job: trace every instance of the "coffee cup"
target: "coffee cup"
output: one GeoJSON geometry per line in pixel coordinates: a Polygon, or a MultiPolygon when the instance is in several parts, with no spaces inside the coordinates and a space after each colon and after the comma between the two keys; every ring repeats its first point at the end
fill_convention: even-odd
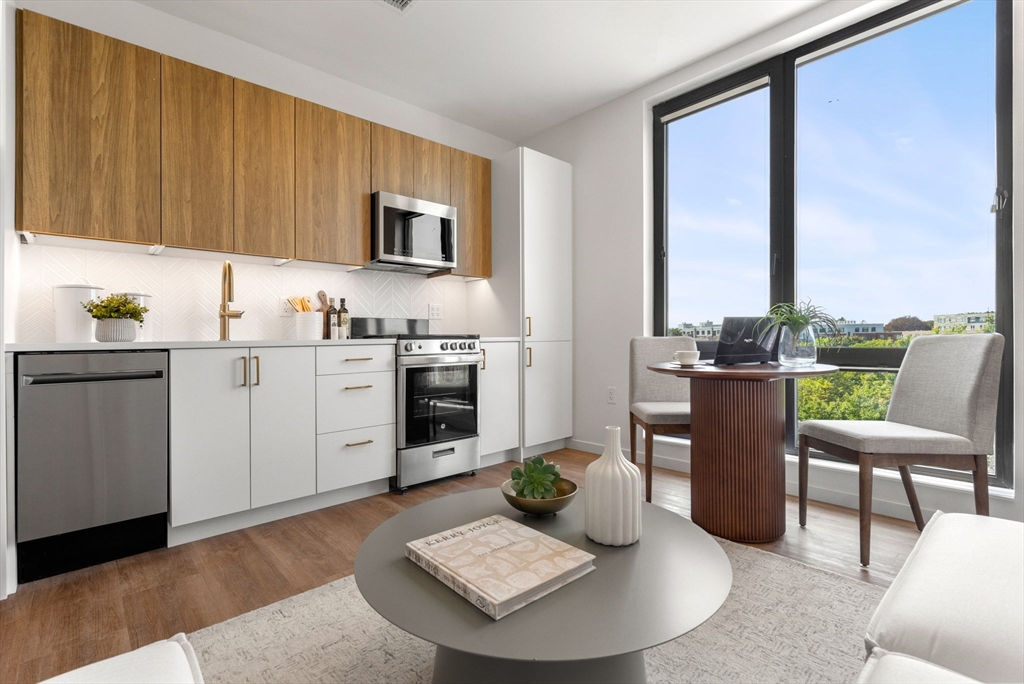
{"type": "Polygon", "coordinates": [[[674,352],[673,356],[674,360],[681,365],[694,365],[699,359],[700,351],[683,350],[674,352]]]}

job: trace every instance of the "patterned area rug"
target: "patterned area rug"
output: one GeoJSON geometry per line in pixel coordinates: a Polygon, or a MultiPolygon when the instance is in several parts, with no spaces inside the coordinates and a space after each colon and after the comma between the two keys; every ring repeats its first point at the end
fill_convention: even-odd
{"type": "MultiPolygon", "coordinates": [[[[813,568],[769,552],[721,541],[733,565],[734,579],[730,597],[715,615],[695,631],[645,653],[650,684],[682,682],[847,682],[855,680],[864,661],[863,633],[884,589],[813,568]]],[[[434,646],[404,632],[382,619],[362,598],[351,576],[191,634],[206,682],[293,682],[414,683],[431,681],[434,646]]]]}

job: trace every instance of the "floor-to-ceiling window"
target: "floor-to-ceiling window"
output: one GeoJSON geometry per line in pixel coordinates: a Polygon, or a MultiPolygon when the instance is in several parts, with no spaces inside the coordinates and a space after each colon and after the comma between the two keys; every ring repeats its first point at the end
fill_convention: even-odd
{"type": "MultiPolygon", "coordinates": [[[[1010,235],[1010,2],[975,0],[955,5],[913,0],[874,18],[667,102],[655,108],[655,204],[664,209],[655,216],[655,331],[713,340],[723,315],[759,315],[773,302],[811,300],[839,319],[841,334],[824,337],[820,356],[843,367],[842,373],[789,385],[790,447],[797,418],[884,419],[895,373],[914,335],[998,331],[1010,338],[1012,310],[1010,235]]],[[[989,467],[994,484],[1008,484],[1012,478],[1010,346],[1008,338],[1001,388],[999,427],[989,467]]]]}

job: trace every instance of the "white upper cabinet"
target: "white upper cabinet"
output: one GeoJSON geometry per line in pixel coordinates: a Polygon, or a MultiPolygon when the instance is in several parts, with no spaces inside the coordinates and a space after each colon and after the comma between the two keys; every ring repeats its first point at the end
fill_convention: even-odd
{"type": "Polygon", "coordinates": [[[170,351],[170,525],[178,526],[250,509],[250,417],[248,363],[248,349],[194,349],[170,351]]]}
{"type": "Polygon", "coordinates": [[[251,488],[251,507],[255,508],[315,494],[317,483],[316,460],[316,347],[287,347],[283,348],[250,348],[251,488]]]}
{"type": "Polygon", "coordinates": [[[481,456],[519,447],[520,443],[519,426],[519,352],[520,344],[516,342],[481,343],[485,359],[478,376],[479,408],[479,424],[481,456]]]}
{"type": "Polygon", "coordinates": [[[524,325],[523,333],[527,343],[534,341],[567,341],[572,339],[572,166],[564,162],[528,149],[523,149],[521,180],[522,206],[522,244],[524,325]]]}

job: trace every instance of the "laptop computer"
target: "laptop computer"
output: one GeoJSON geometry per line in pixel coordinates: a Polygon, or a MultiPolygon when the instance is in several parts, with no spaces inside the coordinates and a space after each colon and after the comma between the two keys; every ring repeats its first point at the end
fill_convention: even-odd
{"type": "Polygon", "coordinates": [[[713,365],[730,365],[744,363],[768,363],[771,359],[778,333],[778,327],[769,328],[767,323],[758,323],[762,319],[755,317],[724,317],[713,365]]]}

